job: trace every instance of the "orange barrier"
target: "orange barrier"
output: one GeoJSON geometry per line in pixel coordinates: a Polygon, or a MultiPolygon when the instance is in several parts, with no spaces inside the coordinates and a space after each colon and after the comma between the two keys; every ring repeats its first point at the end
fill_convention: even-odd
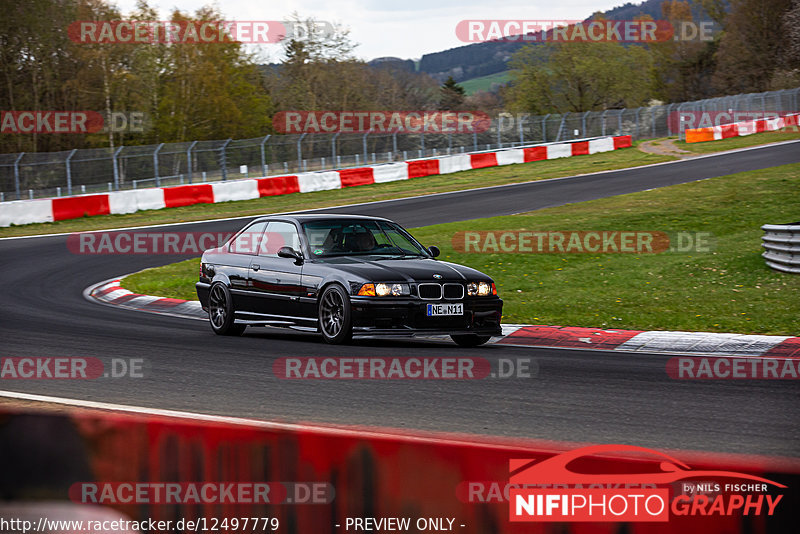
{"type": "Polygon", "coordinates": [[[685,131],[686,139],[686,143],[690,143],[712,141],[714,140],[714,135],[713,128],[707,126],[706,128],[688,129],[685,131]]]}

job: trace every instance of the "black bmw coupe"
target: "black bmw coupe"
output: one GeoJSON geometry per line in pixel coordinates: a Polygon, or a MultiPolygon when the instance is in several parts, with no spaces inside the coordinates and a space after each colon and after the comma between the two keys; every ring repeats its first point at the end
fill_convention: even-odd
{"type": "Polygon", "coordinates": [[[345,343],[354,337],[379,336],[449,335],[460,346],[479,346],[501,332],[502,302],[490,277],[474,269],[438,260],[439,249],[433,245],[427,249],[398,224],[383,218],[343,215],[265,216],[252,222],[222,246],[204,252],[196,290],[214,332],[221,335],[240,335],[247,326],[280,326],[321,333],[326,342],[336,344],[345,343]]]}

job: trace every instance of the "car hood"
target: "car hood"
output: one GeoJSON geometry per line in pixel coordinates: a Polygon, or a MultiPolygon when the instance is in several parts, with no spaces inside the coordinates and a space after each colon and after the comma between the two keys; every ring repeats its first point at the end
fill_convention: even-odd
{"type": "Polygon", "coordinates": [[[352,274],[361,278],[365,281],[408,282],[462,282],[468,280],[473,281],[490,280],[489,276],[474,269],[460,265],[436,260],[431,258],[383,259],[371,258],[358,258],[350,256],[316,260],[319,262],[333,266],[338,269],[352,274]]]}

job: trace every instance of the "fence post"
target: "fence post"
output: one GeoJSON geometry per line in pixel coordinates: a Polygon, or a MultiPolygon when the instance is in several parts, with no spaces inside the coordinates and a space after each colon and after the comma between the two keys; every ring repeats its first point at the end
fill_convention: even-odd
{"type": "Polygon", "coordinates": [[[125,146],[119,146],[112,155],[112,164],[114,180],[114,184],[115,190],[119,190],[119,186],[120,182],[119,177],[119,173],[118,156],[124,147],[125,146]]]}
{"type": "Polygon", "coordinates": [[[302,150],[301,143],[304,138],[306,135],[306,133],[302,133],[297,141],[296,148],[297,146],[297,160],[298,170],[302,169],[301,168],[302,156],[302,150]]]}
{"type": "Polygon", "coordinates": [[[367,136],[368,136],[370,132],[368,131],[363,134],[362,139],[363,152],[364,156],[364,159],[365,165],[368,161],[367,136]]]}
{"type": "Polygon", "coordinates": [[[619,135],[622,135],[622,129],[623,131],[622,124],[622,116],[626,108],[622,108],[619,112],[618,117],[618,125],[619,135]]]}
{"type": "Polygon", "coordinates": [[[602,136],[606,136],[606,115],[608,110],[604,108],[602,115],[601,114],[602,126],[602,136]]]}
{"type": "Polygon", "coordinates": [[[555,139],[556,142],[560,140],[561,135],[563,128],[564,127],[566,118],[569,114],[569,112],[567,112],[567,113],[561,116],[561,122],[560,122],[556,138],[555,139]]]}
{"type": "Polygon", "coordinates": [[[542,119],[542,136],[543,142],[547,142],[546,129],[546,122],[550,115],[548,112],[542,119]]]}
{"type": "Polygon", "coordinates": [[[77,151],[77,149],[73,149],[67,157],[65,161],[66,170],[67,186],[67,195],[72,195],[72,185],[71,166],[70,161],[71,159],[77,151]]]}
{"type": "Polygon", "coordinates": [[[519,117],[519,114],[517,119],[518,127],[519,139],[520,145],[524,145],[524,139],[523,126],[524,120],[519,117]]]}
{"type": "Polygon", "coordinates": [[[474,151],[477,151],[478,149],[477,138],[477,131],[473,129],[473,145],[474,151]]]}
{"type": "Polygon", "coordinates": [[[331,142],[331,156],[334,161],[337,159],[337,154],[336,143],[337,139],[340,134],[340,132],[336,132],[333,136],[331,142]]]}
{"type": "Polygon", "coordinates": [[[16,197],[17,201],[21,199],[20,183],[19,174],[19,163],[23,156],[24,156],[25,152],[19,154],[14,163],[14,176],[16,197]]]}
{"type": "Polygon", "coordinates": [[[638,140],[639,136],[639,126],[640,124],[639,115],[641,108],[639,107],[640,108],[636,108],[635,112],[636,128],[636,137],[638,140]]]}
{"type": "Polygon", "coordinates": [[[223,144],[221,148],[220,161],[221,170],[222,176],[222,181],[227,181],[227,169],[226,152],[226,148],[232,139],[228,138],[223,144]]]}
{"type": "Polygon", "coordinates": [[[424,129],[421,133],[421,148],[422,152],[421,157],[424,156],[425,150],[425,140],[424,129]]]}
{"type": "Polygon", "coordinates": [[[587,111],[582,114],[581,120],[582,128],[582,132],[581,136],[585,138],[586,137],[588,137],[586,125],[586,119],[590,111],[587,111]]]}
{"type": "Polygon", "coordinates": [[[260,148],[262,167],[262,173],[265,177],[267,174],[267,167],[265,155],[265,144],[272,135],[266,135],[262,140],[260,144],[260,148]]]}
{"type": "Polygon", "coordinates": [[[159,187],[161,185],[158,165],[159,165],[158,155],[159,151],[164,147],[164,142],[158,145],[153,154],[154,175],[156,182],[156,186],[159,187]]]}
{"type": "MultiPolygon", "coordinates": [[[[653,106],[649,108],[650,112],[650,116],[652,124],[652,138],[656,138],[656,118],[653,106]]],[[[663,105],[659,107],[663,108],[663,105]]]]}
{"type": "Polygon", "coordinates": [[[392,133],[392,141],[393,151],[392,162],[394,159],[394,154],[396,154],[398,150],[397,149],[397,133],[396,131],[392,133]]]}
{"type": "Polygon", "coordinates": [[[190,145],[187,150],[187,166],[188,182],[191,184],[193,181],[192,160],[191,151],[199,141],[195,140],[190,145]]]}
{"type": "MultiPolygon", "coordinates": [[[[684,117],[682,113],[682,107],[684,103],[678,104],[678,111],[677,109],[679,119],[678,124],[678,136],[680,140],[685,139],[684,117]]],[[[671,104],[670,106],[670,107],[675,104],[671,104]]]]}

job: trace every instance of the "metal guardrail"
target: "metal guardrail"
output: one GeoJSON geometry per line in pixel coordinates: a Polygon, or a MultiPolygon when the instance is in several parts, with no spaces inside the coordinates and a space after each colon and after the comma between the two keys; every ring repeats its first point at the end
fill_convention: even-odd
{"type": "Polygon", "coordinates": [[[766,224],[761,227],[765,234],[762,238],[762,245],[766,250],[762,253],[767,265],[773,269],[787,273],[800,274],[800,221],[795,223],[779,225],[771,224],[766,224]]]}

